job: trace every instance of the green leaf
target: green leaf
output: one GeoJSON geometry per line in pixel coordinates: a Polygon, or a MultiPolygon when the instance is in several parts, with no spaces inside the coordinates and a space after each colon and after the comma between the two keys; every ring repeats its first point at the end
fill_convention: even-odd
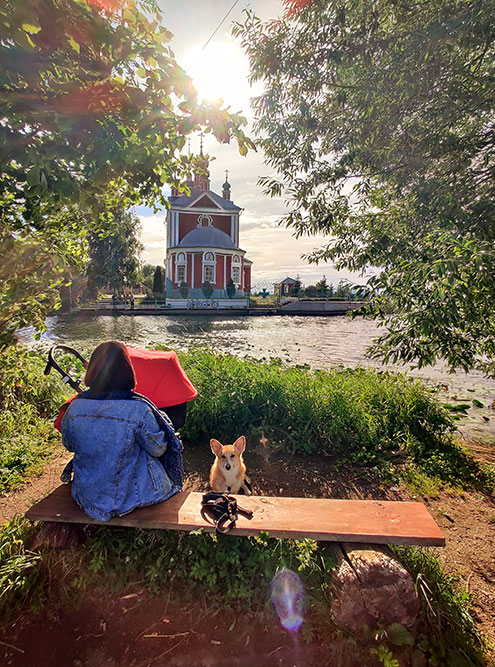
{"type": "Polygon", "coordinates": [[[34,25],[29,23],[23,23],[22,26],[22,31],[23,29],[26,33],[33,34],[37,34],[41,29],[42,28],[38,25],[34,25]]]}
{"type": "Polygon", "coordinates": [[[402,624],[394,623],[387,627],[387,635],[390,642],[396,646],[400,646],[411,645],[414,643],[414,637],[402,624]]]}
{"type": "Polygon", "coordinates": [[[68,41],[70,45],[73,49],[75,51],[79,54],[80,52],[80,47],[79,43],[74,40],[72,36],[69,36],[68,41]]]}

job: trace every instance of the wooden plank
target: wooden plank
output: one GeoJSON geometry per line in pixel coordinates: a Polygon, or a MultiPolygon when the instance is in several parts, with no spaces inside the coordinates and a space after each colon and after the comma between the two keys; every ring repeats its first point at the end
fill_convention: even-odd
{"type": "MultiPolygon", "coordinates": [[[[416,502],[407,502],[252,496],[238,496],[238,502],[241,507],[252,510],[254,515],[251,521],[240,515],[232,535],[257,535],[264,530],[274,537],[291,538],[309,537],[318,540],[389,544],[446,545],[443,535],[424,505],[416,502]]],[[[70,495],[70,485],[61,485],[27,512],[26,517],[32,520],[106,525],[153,529],[164,529],[189,531],[201,528],[208,532],[215,530],[208,518],[201,515],[201,493],[181,492],[163,503],[135,510],[128,514],[103,523],[90,518],[77,505],[70,495]]]]}

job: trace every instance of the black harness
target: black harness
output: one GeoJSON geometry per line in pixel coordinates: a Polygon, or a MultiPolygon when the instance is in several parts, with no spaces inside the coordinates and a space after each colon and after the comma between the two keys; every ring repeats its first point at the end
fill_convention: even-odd
{"type": "Polygon", "coordinates": [[[253,516],[253,511],[238,507],[236,498],[225,493],[215,492],[208,492],[202,496],[201,511],[203,518],[212,520],[215,526],[216,532],[222,534],[228,533],[235,525],[239,513],[250,520],[253,516]]]}

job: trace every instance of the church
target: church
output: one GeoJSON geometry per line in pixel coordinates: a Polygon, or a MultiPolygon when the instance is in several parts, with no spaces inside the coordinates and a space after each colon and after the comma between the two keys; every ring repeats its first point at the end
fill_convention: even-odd
{"type": "Polygon", "coordinates": [[[180,308],[203,307],[234,308],[248,308],[251,285],[251,261],[245,257],[245,251],[239,247],[239,218],[242,211],[231,199],[231,188],[227,173],[221,196],[210,189],[208,163],[205,158],[200,169],[187,183],[191,194],[180,194],[176,188],[172,188],[166,223],[167,227],[166,246],[166,294],[168,306],[180,308]],[[208,294],[208,287],[211,294],[207,299],[204,291],[208,294]]]}

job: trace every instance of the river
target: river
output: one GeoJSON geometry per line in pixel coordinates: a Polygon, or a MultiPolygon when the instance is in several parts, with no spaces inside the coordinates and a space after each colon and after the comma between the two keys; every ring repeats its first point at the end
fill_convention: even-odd
{"type": "MultiPolygon", "coordinates": [[[[329,368],[338,365],[384,367],[377,362],[366,359],[365,350],[379,330],[373,321],[360,318],[338,317],[307,317],[271,316],[239,317],[207,315],[127,316],[100,316],[75,315],[68,317],[52,317],[47,320],[47,329],[41,339],[44,344],[64,343],[86,351],[103,341],[113,339],[139,347],[144,347],[161,343],[179,351],[201,346],[217,351],[259,358],[279,357],[289,363],[306,363],[315,368],[329,368]]],[[[439,387],[439,400],[450,403],[458,401],[472,404],[474,398],[483,403],[483,408],[472,406],[468,416],[459,420],[459,429],[464,437],[484,441],[495,440],[495,412],[489,407],[495,398],[495,381],[486,378],[479,372],[449,374],[446,364],[440,363],[424,369],[388,365],[389,369],[406,371],[409,375],[419,377],[431,386],[439,387]]],[[[20,336],[26,342],[32,340],[30,330],[24,330],[20,336]]]]}

